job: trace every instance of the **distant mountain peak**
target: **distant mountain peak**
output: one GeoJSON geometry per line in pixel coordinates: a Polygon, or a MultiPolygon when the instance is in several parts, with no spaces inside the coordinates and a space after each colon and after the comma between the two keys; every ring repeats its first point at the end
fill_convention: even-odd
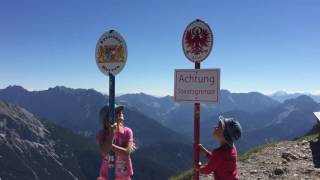
{"type": "Polygon", "coordinates": [[[309,101],[309,102],[313,101],[314,103],[314,101],[310,96],[306,95],[301,95],[299,96],[295,99],[300,100],[309,101]]]}
{"type": "Polygon", "coordinates": [[[315,102],[312,98],[306,95],[301,95],[297,97],[292,99],[287,100],[283,103],[301,102],[306,102],[310,103],[311,102],[315,102]]]}
{"type": "Polygon", "coordinates": [[[157,99],[157,98],[151,95],[146,94],[146,93],[141,92],[139,93],[125,94],[118,97],[119,98],[121,99],[124,98],[128,97],[133,98],[139,99],[141,100],[146,99],[150,100],[157,99]]]}
{"type": "Polygon", "coordinates": [[[300,109],[310,109],[310,110],[319,108],[320,106],[317,102],[313,101],[315,100],[313,99],[309,96],[305,95],[301,95],[297,97],[296,98],[290,99],[284,101],[284,104],[288,106],[289,105],[290,107],[290,105],[300,109]]]}
{"type": "Polygon", "coordinates": [[[145,93],[141,92],[136,94],[138,94],[138,95],[150,97],[150,96],[152,96],[145,93]]]}
{"type": "Polygon", "coordinates": [[[221,89],[220,91],[226,93],[232,93],[230,91],[225,89],[221,89]]]}
{"type": "Polygon", "coordinates": [[[279,91],[274,92],[276,93],[271,94],[271,96],[284,96],[289,94],[287,92],[283,90],[279,90],[279,91]]]}
{"type": "Polygon", "coordinates": [[[67,90],[69,90],[73,88],[69,88],[65,86],[58,86],[60,85],[53,87],[53,89],[67,90]]]}
{"type": "Polygon", "coordinates": [[[100,93],[93,89],[86,89],[76,88],[78,89],[71,88],[64,86],[56,86],[52,88],[48,88],[48,91],[58,92],[60,93],[73,94],[86,93],[84,92],[91,93],[100,93]]]}
{"type": "Polygon", "coordinates": [[[48,90],[60,91],[67,92],[73,91],[74,89],[66,87],[67,86],[56,86],[52,88],[48,88],[48,90]]]}
{"type": "MultiPolygon", "coordinates": [[[[11,119],[10,121],[13,121],[18,126],[24,128],[18,128],[16,129],[21,129],[25,132],[29,131],[32,135],[30,137],[44,138],[45,134],[49,133],[48,132],[48,131],[43,125],[33,114],[22,108],[15,105],[0,101],[0,115],[5,116],[11,119]]],[[[13,122],[11,122],[9,124],[13,125],[13,122]]],[[[5,118],[0,121],[3,121],[7,118],[5,118]]]]}
{"type": "Polygon", "coordinates": [[[29,91],[27,90],[21,86],[15,85],[11,85],[7,87],[3,90],[9,91],[20,92],[25,92],[29,91]]]}

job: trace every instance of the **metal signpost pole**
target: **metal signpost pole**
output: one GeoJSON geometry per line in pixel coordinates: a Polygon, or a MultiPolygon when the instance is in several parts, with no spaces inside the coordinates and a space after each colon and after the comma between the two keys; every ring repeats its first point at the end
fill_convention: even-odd
{"type": "MultiPolygon", "coordinates": [[[[111,120],[111,124],[114,124],[115,122],[115,76],[110,73],[109,76],[109,117],[111,120]]],[[[115,178],[115,153],[112,151],[110,151],[109,154],[109,171],[108,169],[109,178],[110,180],[114,180],[115,178]]]]}
{"type": "MultiPolygon", "coordinates": [[[[95,55],[96,59],[96,63],[98,67],[101,72],[109,77],[109,118],[111,119],[111,123],[114,124],[115,122],[115,75],[119,73],[124,67],[126,63],[127,57],[127,47],[124,39],[119,33],[114,30],[110,30],[102,35],[97,42],[95,55]]],[[[113,180],[115,179],[115,158],[116,160],[115,153],[112,151],[109,152],[108,173],[108,179],[113,180]]]]}
{"type": "MultiPolygon", "coordinates": [[[[199,165],[200,154],[200,150],[198,144],[200,144],[200,103],[195,103],[194,106],[194,167],[198,167],[199,165]]],[[[194,180],[199,180],[199,172],[194,169],[194,180]]],[[[195,69],[200,69],[200,64],[199,62],[195,62],[195,69]]]]}
{"type": "MultiPolygon", "coordinates": [[[[187,26],[184,32],[182,41],[182,45],[185,56],[192,62],[195,63],[196,75],[200,67],[200,63],[208,57],[212,49],[213,43],[213,34],[208,24],[200,19],[196,19],[187,26]]],[[[197,168],[199,167],[200,151],[199,147],[200,141],[200,102],[209,100],[200,98],[196,92],[197,95],[190,101],[194,101],[194,163],[193,161],[194,168],[197,168]]],[[[194,170],[193,179],[195,180],[199,180],[199,172],[195,169],[194,170]]],[[[194,76],[197,77],[197,75],[194,76]]],[[[180,91],[181,93],[181,88],[180,91]]]]}

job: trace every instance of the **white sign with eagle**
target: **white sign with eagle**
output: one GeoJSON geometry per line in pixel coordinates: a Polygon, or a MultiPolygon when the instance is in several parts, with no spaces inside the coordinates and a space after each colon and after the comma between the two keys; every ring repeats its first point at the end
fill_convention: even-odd
{"type": "Polygon", "coordinates": [[[197,62],[199,63],[208,57],[212,49],[214,40],[212,31],[211,30],[208,24],[201,20],[197,19],[196,20],[190,23],[187,27],[184,32],[182,43],[184,53],[187,58],[192,62],[197,62]]]}
{"type": "Polygon", "coordinates": [[[95,51],[96,62],[99,69],[102,73],[108,76],[111,74],[114,75],[118,74],[124,67],[126,63],[127,57],[127,47],[124,39],[119,33],[114,30],[110,30],[102,35],[99,39],[96,46],[96,53],[95,51]]]}

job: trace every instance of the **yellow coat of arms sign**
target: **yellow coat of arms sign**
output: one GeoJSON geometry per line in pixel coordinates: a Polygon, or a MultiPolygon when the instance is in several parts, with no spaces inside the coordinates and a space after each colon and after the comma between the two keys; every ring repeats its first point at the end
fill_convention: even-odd
{"type": "Polygon", "coordinates": [[[112,74],[115,75],[119,73],[122,70],[126,63],[127,57],[127,47],[125,41],[121,35],[117,32],[113,30],[110,30],[102,35],[99,39],[96,46],[96,53],[95,51],[96,62],[100,71],[106,75],[112,74]]]}

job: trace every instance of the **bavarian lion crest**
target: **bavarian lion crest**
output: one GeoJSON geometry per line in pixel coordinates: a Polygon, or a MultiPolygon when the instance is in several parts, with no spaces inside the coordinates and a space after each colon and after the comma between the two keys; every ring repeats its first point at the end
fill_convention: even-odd
{"type": "Polygon", "coordinates": [[[120,63],[125,61],[125,51],[123,46],[121,45],[107,45],[103,46],[99,46],[97,54],[98,62],[99,63],[120,63]]]}

